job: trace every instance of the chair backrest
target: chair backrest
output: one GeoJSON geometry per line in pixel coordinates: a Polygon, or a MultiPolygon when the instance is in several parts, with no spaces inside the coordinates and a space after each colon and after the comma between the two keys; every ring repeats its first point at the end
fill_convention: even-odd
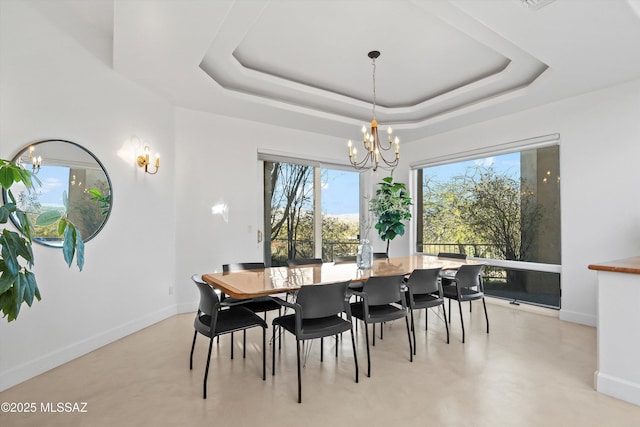
{"type": "Polygon", "coordinates": [[[389,258],[387,253],[385,252],[374,252],[373,255],[373,259],[387,259],[389,258]]]}
{"type": "Polygon", "coordinates": [[[393,276],[374,276],[369,278],[363,285],[363,291],[367,296],[368,305],[381,305],[395,303],[402,299],[402,295],[401,288],[403,284],[404,275],[395,275],[393,276]]]}
{"type": "Polygon", "coordinates": [[[338,256],[334,257],[334,264],[354,263],[355,263],[357,258],[354,254],[353,256],[338,256]]]}
{"type": "Polygon", "coordinates": [[[199,311],[209,316],[213,316],[213,308],[219,301],[218,295],[216,294],[211,286],[202,280],[200,275],[196,274],[192,275],[192,281],[196,284],[200,293],[199,311]]]}
{"type": "Polygon", "coordinates": [[[250,262],[246,263],[241,263],[223,264],[223,272],[232,272],[245,270],[249,270],[264,269],[265,267],[265,262],[250,262]]]}
{"type": "Polygon", "coordinates": [[[436,293],[440,291],[439,280],[439,275],[442,268],[432,268],[430,269],[415,269],[408,278],[407,284],[412,294],[423,294],[436,293]]]}
{"type": "Polygon", "coordinates": [[[322,264],[323,263],[322,259],[318,258],[299,258],[301,259],[297,259],[287,260],[287,265],[290,267],[306,265],[322,264]]]}
{"type": "Polygon", "coordinates": [[[350,281],[336,283],[307,285],[301,287],[296,296],[296,303],[302,307],[302,319],[312,319],[326,317],[336,315],[344,311],[346,302],[346,292],[350,281]]]}
{"type": "Polygon", "coordinates": [[[482,292],[482,287],[481,274],[484,264],[478,264],[476,265],[463,265],[459,267],[456,274],[455,279],[459,287],[466,288],[474,287],[478,286],[482,292]]]}
{"type": "Polygon", "coordinates": [[[441,252],[439,253],[438,254],[438,258],[447,258],[462,259],[466,259],[468,255],[459,253],[453,253],[441,252]]]}

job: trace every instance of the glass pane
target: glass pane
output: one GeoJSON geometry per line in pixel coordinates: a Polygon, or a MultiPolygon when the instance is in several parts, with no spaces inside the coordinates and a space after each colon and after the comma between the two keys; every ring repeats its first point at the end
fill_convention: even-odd
{"type": "MultiPolygon", "coordinates": [[[[435,254],[442,252],[465,254],[472,257],[554,264],[561,264],[559,146],[551,146],[542,148],[425,168],[417,173],[421,183],[419,189],[423,203],[418,210],[422,217],[418,232],[418,251],[435,254]]],[[[510,279],[500,289],[508,288],[512,291],[520,293],[526,279],[535,274],[531,272],[508,273],[510,279]]],[[[559,308],[559,274],[555,291],[556,304],[559,308]]]]}
{"type": "Polygon", "coordinates": [[[311,258],[314,254],[313,225],[313,167],[286,163],[264,161],[265,190],[265,220],[265,260],[273,266],[286,265],[287,259],[302,258],[311,258]]]}
{"type": "Polygon", "coordinates": [[[560,274],[532,271],[519,270],[491,267],[486,267],[483,270],[483,281],[486,295],[511,300],[514,302],[525,302],[552,308],[560,308],[560,274]]]}
{"type": "Polygon", "coordinates": [[[355,172],[331,169],[322,169],[322,190],[321,195],[322,227],[322,257],[325,262],[333,261],[336,256],[344,256],[355,255],[357,251],[359,230],[359,173],[355,172]]]}

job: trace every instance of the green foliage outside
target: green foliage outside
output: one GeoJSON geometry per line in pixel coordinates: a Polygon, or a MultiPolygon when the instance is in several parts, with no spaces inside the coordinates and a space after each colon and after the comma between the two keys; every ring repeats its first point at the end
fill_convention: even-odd
{"type": "Polygon", "coordinates": [[[423,181],[423,238],[425,242],[458,243],[461,252],[471,256],[511,260],[527,260],[536,231],[542,217],[542,207],[536,204],[535,194],[526,189],[526,183],[506,175],[498,174],[493,167],[476,167],[468,169],[464,175],[456,176],[444,182],[439,182],[432,176],[424,176],[423,181]],[[467,250],[473,242],[474,254],[467,250]]]}
{"type": "MultiPolygon", "coordinates": [[[[273,266],[286,265],[287,259],[300,258],[308,258],[314,256],[313,226],[314,222],[313,213],[313,167],[309,166],[274,162],[265,162],[266,201],[271,205],[269,221],[266,232],[271,251],[271,262],[273,266]]],[[[322,236],[323,244],[322,257],[324,261],[332,261],[335,256],[356,254],[359,231],[359,224],[357,220],[353,221],[338,217],[322,215],[322,236]]],[[[324,175],[321,180],[325,180],[324,175]]]]}

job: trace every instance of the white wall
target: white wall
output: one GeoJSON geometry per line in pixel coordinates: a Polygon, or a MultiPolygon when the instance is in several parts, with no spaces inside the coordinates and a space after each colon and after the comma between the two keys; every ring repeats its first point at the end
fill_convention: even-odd
{"type": "Polygon", "coordinates": [[[178,108],[176,114],[177,177],[177,244],[178,250],[176,276],[179,310],[184,311],[194,310],[197,299],[196,289],[190,279],[191,274],[220,271],[222,263],[263,261],[263,246],[257,242],[257,230],[264,230],[262,213],[263,197],[262,170],[257,161],[258,150],[284,154],[292,157],[338,163],[345,163],[347,150],[345,141],[336,138],[178,108]],[[226,203],[229,209],[228,223],[219,215],[212,215],[211,208],[216,203],[226,203]]]}
{"type": "Polygon", "coordinates": [[[16,322],[0,321],[0,391],[8,387],[175,313],[175,295],[168,295],[175,276],[175,253],[174,111],[170,105],[113,72],[108,66],[28,6],[20,2],[2,1],[0,7],[0,158],[11,158],[19,149],[36,140],[54,138],[66,139],[79,143],[94,153],[104,163],[113,185],[113,209],[108,222],[100,234],[86,244],[86,264],[83,272],[67,268],[60,250],[35,245],[36,275],[43,299],[30,308],[24,305],[16,322]],[[126,143],[133,134],[145,140],[164,157],[160,172],[154,176],[141,174],[126,143]]]}
{"type": "Polygon", "coordinates": [[[628,83],[453,131],[406,145],[403,153],[416,161],[464,151],[480,147],[505,143],[548,134],[560,133],[560,144],[562,255],[562,307],[560,313],[562,319],[595,326],[597,313],[597,280],[595,272],[587,269],[587,264],[640,255],[640,169],[637,164],[640,157],[640,80],[628,83]]]}

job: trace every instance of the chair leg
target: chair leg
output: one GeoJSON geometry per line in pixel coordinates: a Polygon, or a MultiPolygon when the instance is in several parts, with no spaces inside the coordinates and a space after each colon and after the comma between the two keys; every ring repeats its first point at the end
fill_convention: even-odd
{"type": "Polygon", "coordinates": [[[230,357],[233,361],[234,357],[234,334],[233,332],[229,335],[231,335],[230,341],[231,339],[230,357]]]}
{"type": "Polygon", "coordinates": [[[472,311],[472,301],[469,301],[470,307],[470,314],[472,311]]]}
{"type": "Polygon", "coordinates": [[[410,361],[413,362],[413,356],[414,352],[411,339],[411,336],[409,324],[409,320],[407,316],[405,316],[405,319],[408,337],[409,343],[410,357],[410,361]]]}
{"type": "MultiPolygon", "coordinates": [[[[375,335],[376,335],[375,331],[376,327],[374,326],[377,324],[373,323],[372,326],[373,331],[372,346],[375,346],[375,335]]],[[[365,325],[366,327],[366,322],[365,325]]]]}
{"type": "Polygon", "coordinates": [[[368,326],[366,322],[364,322],[365,332],[366,341],[367,357],[367,376],[370,377],[371,364],[370,360],[369,339],[368,330],[368,326]]]}
{"type": "Polygon", "coordinates": [[[411,330],[413,334],[413,353],[415,356],[416,352],[416,346],[417,348],[415,331],[414,322],[414,317],[413,310],[410,310],[411,316],[411,330]]]}
{"type": "Polygon", "coordinates": [[[383,337],[383,327],[384,323],[382,323],[384,322],[380,323],[380,338],[382,341],[383,337]]]}
{"type": "MultiPolygon", "coordinates": [[[[449,307],[449,323],[451,323],[451,300],[449,297],[448,301],[449,307]]],[[[446,321],[446,318],[445,319],[446,321]]]]}
{"type": "MultiPolygon", "coordinates": [[[[462,329],[462,343],[466,342],[465,341],[465,334],[464,323],[463,319],[462,308],[460,300],[458,300],[459,310],[461,323],[462,329]]],[[[451,317],[451,312],[450,315],[451,317]]]]}
{"type": "Polygon", "coordinates": [[[207,399],[207,382],[208,374],[210,363],[211,353],[212,351],[213,337],[211,337],[209,345],[208,355],[207,360],[204,377],[203,386],[203,399],[207,399]]]}
{"type": "Polygon", "coordinates": [[[193,357],[196,340],[198,332],[197,331],[194,331],[194,336],[191,349],[190,356],[190,370],[192,370],[193,366],[193,357]]]}
{"type": "Polygon", "coordinates": [[[350,330],[351,334],[352,346],[353,350],[355,367],[355,382],[358,383],[359,381],[359,375],[358,364],[356,348],[355,339],[353,329],[350,330]]]}
{"type": "Polygon", "coordinates": [[[444,303],[441,305],[444,313],[444,322],[446,330],[447,342],[448,345],[450,341],[449,333],[449,329],[447,321],[447,314],[446,309],[444,303]]]}
{"type": "Polygon", "coordinates": [[[243,358],[246,358],[246,330],[247,329],[243,330],[243,358]]]}
{"type": "Polygon", "coordinates": [[[301,403],[301,375],[300,354],[300,341],[296,339],[297,351],[297,366],[298,386],[298,403],[301,403]]]}
{"type": "Polygon", "coordinates": [[[320,361],[323,362],[323,344],[324,340],[325,339],[321,338],[320,351],[321,355],[320,353],[321,358],[320,356],[320,361]]]}
{"type": "Polygon", "coordinates": [[[263,381],[267,380],[266,379],[266,355],[265,351],[266,343],[266,328],[263,328],[263,345],[262,349],[263,363],[263,381]]]}
{"type": "Polygon", "coordinates": [[[485,316],[486,323],[487,327],[487,333],[489,333],[489,324],[488,315],[487,311],[484,297],[483,296],[482,300],[485,316]]]}
{"type": "MultiPolygon", "coordinates": [[[[338,341],[339,337],[340,336],[336,335],[336,339],[335,354],[336,359],[338,356],[338,341]]],[[[341,337],[341,334],[340,335],[341,337]]]]}
{"type": "MultiPolygon", "coordinates": [[[[271,349],[272,347],[272,376],[275,376],[275,345],[272,344],[271,349]]],[[[277,328],[274,324],[272,328],[273,332],[273,340],[277,339],[276,338],[276,330],[277,328]]],[[[274,343],[274,341],[271,342],[274,343]]]]}

